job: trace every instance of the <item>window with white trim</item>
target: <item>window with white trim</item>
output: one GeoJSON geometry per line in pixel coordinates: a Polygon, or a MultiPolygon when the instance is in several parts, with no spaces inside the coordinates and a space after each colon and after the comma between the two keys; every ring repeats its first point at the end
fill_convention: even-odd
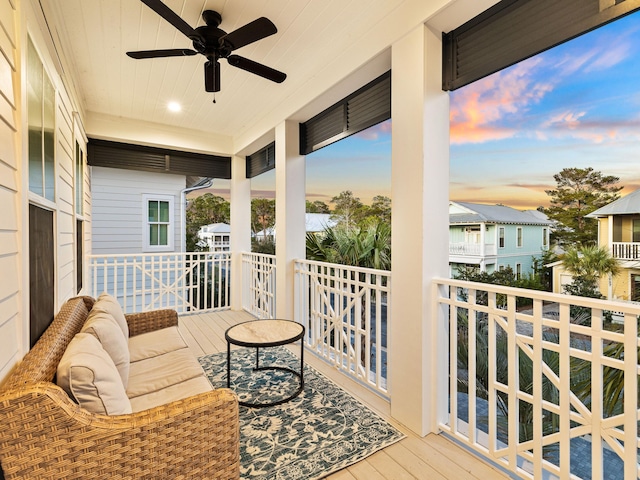
{"type": "Polygon", "coordinates": [[[522,227],[517,227],[517,247],[522,247],[523,245],[523,231],[522,227]]]}
{"type": "Polygon", "coordinates": [[[144,247],[146,251],[172,251],[174,247],[174,199],[172,196],[152,195],[144,195],[143,200],[144,230],[143,234],[144,242],[144,247]]]}
{"type": "Polygon", "coordinates": [[[542,237],[543,247],[547,247],[548,245],[548,232],[547,228],[543,228],[542,237]]]}
{"type": "Polygon", "coordinates": [[[55,200],[55,89],[32,42],[29,37],[27,56],[27,113],[28,135],[28,165],[29,191],[54,202],[55,200]]]}
{"type": "Polygon", "coordinates": [[[516,263],[515,268],[516,266],[516,279],[519,280],[521,279],[522,275],[522,264],[520,263],[516,263]]]}
{"type": "Polygon", "coordinates": [[[505,246],[505,228],[503,227],[499,227],[499,248],[504,248],[505,246]]]}

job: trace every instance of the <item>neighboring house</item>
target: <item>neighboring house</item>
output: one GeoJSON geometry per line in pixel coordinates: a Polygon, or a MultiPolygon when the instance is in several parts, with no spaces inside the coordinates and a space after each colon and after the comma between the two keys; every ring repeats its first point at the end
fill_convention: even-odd
{"type": "Polygon", "coordinates": [[[222,176],[220,166],[229,160],[222,157],[166,149],[90,139],[88,146],[88,160],[92,191],[92,254],[97,255],[184,252],[186,244],[186,193],[210,186],[212,182],[211,178],[222,176]]]}
{"type": "Polygon", "coordinates": [[[601,280],[600,290],[607,298],[623,300],[640,301],[640,189],[639,189],[587,215],[598,220],[598,245],[607,247],[621,267],[620,273],[610,280],[606,277],[601,280]]]}
{"type": "MultiPolygon", "coordinates": [[[[332,228],[339,224],[337,220],[331,218],[331,214],[315,213],[305,213],[305,233],[319,233],[323,231],[327,228],[332,228]]],[[[262,240],[266,238],[272,238],[275,242],[276,236],[276,231],[274,226],[255,234],[255,239],[262,240]]]]}
{"type": "Polygon", "coordinates": [[[198,238],[199,238],[198,245],[205,249],[205,247],[212,252],[226,252],[230,251],[230,238],[231,226],[225,223],[216,223],[214,224],[205,225],[200,228],[197,234],[198,238]]]}
{"type": "Polygon", "coordinates": [[[459,269],[465,266],[474,266],[483,271],[490,273],[510,266],[517,277],[532,273],[533,257],[540,256],[543,251],[549,247],[549,231],[552,223],[539,211],[521,211],[502,205],[491,205],[461,202],[449,202],[449,257],[450,273],[453,277],[459,269]]]}

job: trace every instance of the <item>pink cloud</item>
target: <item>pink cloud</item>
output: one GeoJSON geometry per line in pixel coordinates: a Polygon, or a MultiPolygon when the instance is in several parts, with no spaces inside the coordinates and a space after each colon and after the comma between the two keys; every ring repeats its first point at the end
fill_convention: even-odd
{"type": "Polygon", "coordinates": [[[478,81],[453,94],[450,111],[451,143],[479,143],[487,141],[508,138],[516,134],[517,130],[506,126],[501,123],[506,115],[526,111],[530,105],[537,103],[552,89],[552,84],[544,82],[535,82],[533,78],[533,72],[540,62],[540,58],[534,58],[522,62],[510,69],[496,73],[478,81]]]}
{"type": "Polygon", "coordinates": [[[355,136],[362,139],[369,140],[376,140],[382,135],[391,133],[391,121],[385,121],[358,133],[355,136]]]}

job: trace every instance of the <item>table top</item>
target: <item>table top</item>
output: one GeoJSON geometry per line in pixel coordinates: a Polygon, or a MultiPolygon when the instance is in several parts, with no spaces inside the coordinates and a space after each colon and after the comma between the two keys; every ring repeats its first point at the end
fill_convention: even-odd
{"type": "Polygon", "coordinates": [[[225,332],[225,337],[228,342],[236,345],[247,346],[276,346],[291,343],[301,338],[304,334],[304,326],[296,322],[290,320],[272,319],[264,319],[262,320],[253,320],[241,323],[231,327],[225,332]]]}

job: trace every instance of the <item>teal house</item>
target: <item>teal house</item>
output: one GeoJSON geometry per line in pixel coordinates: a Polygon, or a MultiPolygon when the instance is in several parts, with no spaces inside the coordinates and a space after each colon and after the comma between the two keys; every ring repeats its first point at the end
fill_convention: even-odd
{"type": "Polygon", "coordinates": [[[459,269],[465,266],[476,266],[480,271],[493,272],[510,266],[518,278],[532,273],[533,258],[541,255],[543,251],[549,248],[549,235],[552,222],[542,213],[535,210],[521,211],[502,205],[491,205],[451,201],[449,205],[449,258],[450,274],[453,278],[459,269]]]}

